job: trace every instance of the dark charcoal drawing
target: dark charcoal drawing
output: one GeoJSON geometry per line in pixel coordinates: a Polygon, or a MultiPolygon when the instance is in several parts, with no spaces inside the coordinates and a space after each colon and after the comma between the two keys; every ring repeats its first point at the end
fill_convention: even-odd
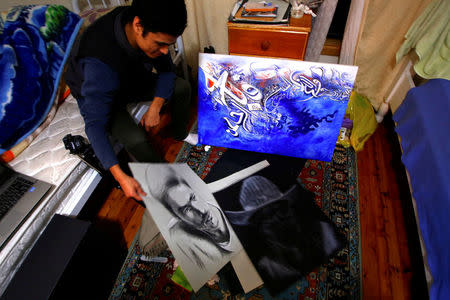
{"type": "Polygon", "coordinates": [[[306,160],[296,158],[251,152],[232,149],[228,149],[221,158],[212,168],[204,182],[212,182],[229,175],[264,159],[269,162],[270,166],[255,174],[214,194],[217,201],[222,208],[248,255],[269,291],[274,294],[285,288],[326,261],[344,245],[345,239],[335,226],[314,202],[314,195],[301,187],[297,180],[298,176],[306,160]]]}

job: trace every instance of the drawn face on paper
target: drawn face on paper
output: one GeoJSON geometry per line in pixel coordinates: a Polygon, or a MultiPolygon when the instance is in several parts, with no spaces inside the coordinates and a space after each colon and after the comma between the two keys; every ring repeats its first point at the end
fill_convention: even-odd
{"type": "Polygon", "coordinates": [[[130,163],[130,168],[134,176],[140,183],[147,195],[144,200],[147,209],[174,256],[190,283],[194,291],[197,291],[237,253],[243,249],[240,242],[213,195],[209,186],[185,163],[130,163]]]}
{"type": "Polygon", "coordinates": [[[196,229],[204,232],[215,240],[218,241],[223,241],[227,238],[228,234],[227,226],[219,209],[196,195],[192,188],[184,182],[179,182],[179,183],[168,188],[166,201],[172,210],[174,214],[184,222],[196,229]]]}

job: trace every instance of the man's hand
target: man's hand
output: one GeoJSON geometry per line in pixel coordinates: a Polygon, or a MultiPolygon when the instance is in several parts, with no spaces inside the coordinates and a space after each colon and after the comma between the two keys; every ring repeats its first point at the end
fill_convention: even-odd
{"type": "Polygon", "coordinates": [[[159,125],[160,121],[160,112],[165,100],[163,98],[159,97],[155,97],[149,108],[140,121],[141,126],[143,126],[147,132],[153,127],[159,125]]]}
{"type": "Polygon", "coordinates": [[[124,173],[120,167],[119,165],[115,165],[110,168],[110,170],[115,179],[117,180],[121,187],[124,193],[127,198],[133,198],[140,201],[143,201],[142,196],[146,196],[146,194],[141,187],[138,181],[124,173]]]}
{"type": "Polygon", "coordinates": [[[155,110],[157,109],[152,109],[152,106],[150,106],[146,113],[143,116],[140,122],[141,126],[143,126],[147,132],[151,129],[150,128],[157,126],[160,122],[160,118],[159,111],[155,110]]]}
{"type": "Polygon", "coordinates": [[[133,198],[140,201],[144,201],[143,200],[141,196],[146,196],[146,194],[142,189],[140,185],[137,180],[136,181],[133,177],[127,176],[126,177],[123,181],[119,183],[124,193],[127,198],[133,198]]]}

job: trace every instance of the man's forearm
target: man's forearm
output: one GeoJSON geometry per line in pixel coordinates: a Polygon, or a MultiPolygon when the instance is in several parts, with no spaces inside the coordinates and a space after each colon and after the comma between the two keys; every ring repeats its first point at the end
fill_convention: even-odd
{"type": "Polygon", "coordinates": [[[109,169],[111,173],[115,179],[120,185],[123,181],[125,177],[126,176],[127,176],[125,172],[123,172],[123,171],[119,165],[120,164],[116,164],[109,168],[109,169]]]}
{"type": "Polygon", "coordinates": [[[153,109],[159,113],[160,112],[163,105],[164,105],[165,99],[161,97],[154,97],[154,98],[149,108],[149,110],[153,109]]]}

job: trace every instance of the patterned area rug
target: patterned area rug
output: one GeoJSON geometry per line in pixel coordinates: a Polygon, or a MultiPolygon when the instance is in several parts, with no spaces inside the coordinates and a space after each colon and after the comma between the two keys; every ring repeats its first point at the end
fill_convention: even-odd
{"type": "MultiPolygon", "coordinates": [[[[359,211],[356,159],[354,151],[350,148],[344,148],[338,145],[335,150],[332,162],[328,163],[319,161],[308,160],[299,176],[305,188],[314,193],[317,204],[347,237],[348,244],[327,263],[317,268],[275,297],[277,299],[361,299],[361,284],[359,211]]],[[[134,241],[129,250],[129,253],[113,289],[110,299],[274,299],[264,287],[258,288],[245,295],[241,294],[232,296],[229,286],[224,276],[219,272],[220,282],[206,285],[196,293],[191,293],[176,284],[170,279],[174,271],[173,264],[174,260],[169,250],[165,250],[161,255],[169,258],[166,264],[145,262],[140,259],[140,250],[134,241]]],[[[226,150],[225,148],[213,147],[208,151],[204,150],[203,146],[190,146],[185,143],[177,158],[177,162],[186,162],[202,179],[208,174],[211,168],[226,150]]]]}

